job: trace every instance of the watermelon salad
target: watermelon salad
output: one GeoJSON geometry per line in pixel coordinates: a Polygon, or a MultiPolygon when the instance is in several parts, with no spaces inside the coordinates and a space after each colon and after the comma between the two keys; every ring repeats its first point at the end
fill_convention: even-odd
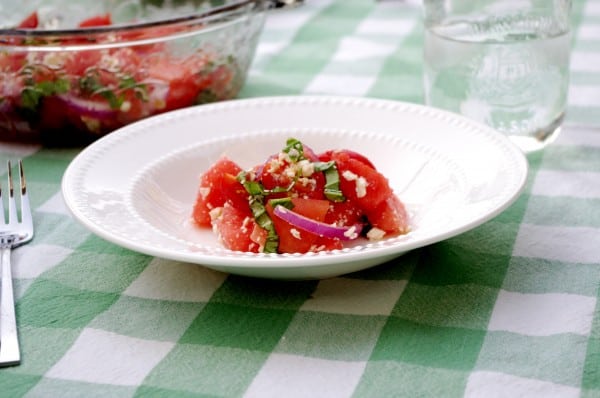
{"type": "Polygon", "coordinates": [[[262,253],[302,253],[341,249],[348,243],[362,237],[374,241],[407,233],[409,229],[409,220],[404,205],[392,190],[387,179],[381,174],[367,157],[350,150],[330,150],[317,154],[302,142],[294,138],[290,138],[283,149],[249,170],[244,170],[232,160],[223,156],[201,175],[197,196],[192,212],[193,221],[199,228],[212,228],[225,248],[235,251],[262,253]]]}
{"type": "MultiPolygon", "coordinates": [[[[0,135],[1,139],[38,140],[40,134],[56,138],[63,136],[78,137],[83,135],[89,141],[139,119],[187,106],[233,98],[240,89],[243,78],[235,57],[217,51],[206,46],[196,49],[169,48],[170,42],[152,42],[151,38],[164,37],[187,28],[159,26],[90,35],[75,34],[71,37],[36,36],[0,37],[0,46],[9,46],[10,51],[0,50],[0,135]],[[136,45],[121,45],[105,48],[93,48],[96,43],[126,43],[134,41],[145,43],[136,45]],[[67,48],[86,48],[90,44],[90,49],[67,50],[67,48]],[[63,46],[65,50],[46,50],[63,46]]],[[[92,28],[112,25],[111,14],[93,16],[81,22],[78,28],[92,28]]],[[[17,27],[21,31],[39,29],[38,14],[34,12],[17,27]]],[[[190,44],[178,43],[185,47],[190,44]]]]}

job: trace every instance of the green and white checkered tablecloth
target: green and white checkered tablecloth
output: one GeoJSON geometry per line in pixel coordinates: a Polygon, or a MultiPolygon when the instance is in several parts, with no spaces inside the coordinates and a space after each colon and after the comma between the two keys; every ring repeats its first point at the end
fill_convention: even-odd
{"type": "MultiPolygon", "coordinates": [[[[57,397],[133,396],[316,397],[468,396],[473,397],[600,397],[600,0],[574,2],[575,37],[567,124],[558,140],[545,150],[529,156],[530,174],[525,192],[504,214],[465,234],[412,252],[385,265],[354,274],[320,281],[287,282],[258,280],[222,274],[198,266],[148,257],[110,244],[87,231],[68,215],[59,192],[64,169],[79,151],[0,143],[0,172],[6,174],[5,159],[25,158],[37,235],[31,243],[13,252],[18,324],[23,358],[20,366],[0,369],[0,396],[57,397]]],[[[409,2],[356,0],[307,0],[302,7],[270,14],[243,97],[291,94],[338,94],[422,102],[421,64],[421,11],[409,2]]]]}

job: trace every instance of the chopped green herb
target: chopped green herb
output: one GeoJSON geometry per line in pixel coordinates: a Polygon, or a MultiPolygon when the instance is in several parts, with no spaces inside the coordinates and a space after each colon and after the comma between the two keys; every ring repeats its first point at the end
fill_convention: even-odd
{"type": "Polygon", "coordinates": [[[147,102],[149,98],[147,90],[147,85],[143,83],[139,83],[131,76],[123,76],[121,81],[119,83],[119,90],[127,90],[132,89],[137,97],[143,101],[147,102]]]}
{"type": "Polygon", "coordinates": [[[119,98],[111,88],[105,86],[101,83],[99,74],[97,70],[92,70],[87,72],[85,76],[81,77],[79,81],[79,85],[82,90],[90,95],[99,95],[107,100],[111,109],[119,109],[124,101],[124,98],[119,98]]]}
{"type": "Polygon", "coordinates": [[[314,162],[315,171],[319,171],[324,172],[325,177],[326,181],[324,189],[324,193],[326,198],[334,202],[342,202],[346,200],[343,194],[340,189],[339,179],[339,175],[336,164],[333,160],[328,162],[314,162]]]}
{"type": "Polygon", "coordinates": [[[268,214],[262,201],[257,198],[251,198],[249,203],[254,219],[259,226],[267,231],[267,238],[263,250],[264,253],[276,253],[279,245],[279,237],[276,232],[272,221],[268,214]]]}
{"type": "Polygon", "coordinates": [[[265,195],[265,191],[263,186],[259,183],[255,181],[244,181],[243,183],[244,187],[249,194],[253,196],[264,195],[265,195]]]}
{"type": "Polygon", "coordinates": [[[244,187],[246,191],[250,194],[249,206],[256,222],[260,227],[267,231],[267,238],[263,250],[266,253],[277,253],[277,249],[279,244],[279,237],[276,232],[271,219],[268,214],[264,205],[265,197],[268,191],[257,181],[248,180],[248,172],[243,171],[238,174],[237,179],[244,187]]]}
{"type": "Polygon", "coordinates": [[[34,82],[33,79],[27,79],[26,85],[21,92],[21,103],[24,108],[34,111],[36,110],[39,104],[40,100],[44,97],[59,94],[63,94],[69,91],[70,86],[68,80],[57,78],[56,80],[48,81],[34,82]]]}
{"type": "Polygon", "coordinates": [[[218,97],[212,90],[208,89],[204,89],[198,94],[195,100],[195,104],[199,105],[209,103],[215,102],[219,99],[218,97]]]}
{"type": "Polygon", "coordinates": [[[298,140],[294,138],[289,138],[286,142],[286,146],[283,150],[283,152],[287,153],[290,158],[293,162],[297,162],[303,159],[305,159],[304,154],[303,144],[298,140]]]}
{"type": "Polygon", "coordinates": [[[268,203],[274,208],[277,206],[283,206],[291,210],[294,206],[292,202],[291,198],[288,197],[284,198],[271,199],[268,203]]]}
{"type": "Polygon", "coordinates": [[[146,84],[137,82],[133,77],[125,75],[120,77],[119,85],[116,89],[102,84],[98,70],[89,70],[86,75],[80,78],[79,85],[82,91],[87,93],[90,95],[99,95],[107,100],[111,109],[120,109],[125,100],[125,96],[121,92],[128,90],[133,90],[137,98],[148,102],[148,94],[146,84]]]}

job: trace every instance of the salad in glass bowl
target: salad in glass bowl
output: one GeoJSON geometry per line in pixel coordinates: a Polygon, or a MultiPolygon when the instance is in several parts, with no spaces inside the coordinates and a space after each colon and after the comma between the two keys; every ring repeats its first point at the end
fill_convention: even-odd
{"type": "Polygon", "coordinates": [[[212,0],[134,0],[77,1],[41,0],[23,5],[11,0],[2,0],[0,4],[3,18],[0,22],[0,140],[35,141],[51,145],[78,145],[90,142],[122,126],[153,115],[189,106],[235,98],[242,87],[260,35],[268,2],[259,0],[216,1],[212,0]]]}

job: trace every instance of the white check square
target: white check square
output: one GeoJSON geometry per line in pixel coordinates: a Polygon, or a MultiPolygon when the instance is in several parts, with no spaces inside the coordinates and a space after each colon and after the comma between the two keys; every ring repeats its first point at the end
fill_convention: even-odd
{"type": "Polygon", "coordinates": [[[542,398],[578,398],[580,393],[579,389],[573,387],[540,380],[530,379],[501,373],[485,371],[472,372],[467,382],[465,393],[465,398],[485,397],[490,398],[515,397],[542,398]]]}
{"type": "Polygon", "coordinates": [[[336,75],[320,74],[315,77],[304,91],[304,94],[356,95],[357,96],[366,94],[375,81],[375,76],[336,75]]]}
{"type": "Polygon", "coordinates": [[[223,282],[226,278],[226,274],[204,268],[197,265],[155,258],[138,277],[126,290],[124,294],[131,296],[144,298],[191,302],[207,302],[214,292],[223,282]]]}
{"type": "Polygon", "coordinates": [[[488,327],[492,331],[505,331],[534,336],[549,336],[554,334],[571,333],[585,336],[590,335],[596,302],[596,298],[571,294],[556,293],[536,294],[525,294],[501,290],[496,301],[488,327]]]}
{"type": "Polygon", "coordinates": [[[87,328],[83,331],[73,345],[59,361],[47,372],[46,377],[59,379],[127,386],[139,385],[158,362],[162,360],[173,347],[175,343],[139,339],[100,330],[87,328]]]}
{"type": "Polygon", "coordinates": [[[30,245],[24,246],[14,251],[12,255],[13,263],[13,277],[20,279],[35,278],[61,262],[71,254],[74,250],[60,246],[45,244],[40,244],[36,245],[30,245]]]}
{"type": "Polygon", "coordinates": [[[598,262],[598,242],[600,242],[600,229],[591,227],[547,226],[542,226],[530,224],[521,224],[513,250],[513,256],[517,256],[531,258],[540,258],[575,263],[594,264],[598,262]]]}
{"type": "Polygon", "coordinates": [[[259,397],[263,398],[272,397],[284,397],[288,398],[301,397],[350,397],[359,381],[367,362],[354,362],[336,361],[283,354],[271,354],[246,392],[244,398],[259,397]]]}
{"type": "Polygon", "coordinates": [[[397,46],[379,42],[373,39],[367,39],[359,37],[349,37],[342,40],[335,54],[332,59],[337,62],[353,62],[364,59],[377,58],[382,60],[395,52],[397,46]]]}
{"type": "Polygon", "coordinates": [[[395,37],[403,37],[408,35],[416,27],[416,23],[414,19],[406,19],[404,20],[396,18],[387,20],[372,18],[371,19],[367,19],[362,22],[357,29],[357,33],[365,35],[387,35],[395,37]]]}
{"type": "Polygon", "coordinates": [[[40,212],[58,214],[67,216],[72,217],[66,206],[61,192],[58,192],[52,196],[36,209],[36,211],[40,212]]]}

